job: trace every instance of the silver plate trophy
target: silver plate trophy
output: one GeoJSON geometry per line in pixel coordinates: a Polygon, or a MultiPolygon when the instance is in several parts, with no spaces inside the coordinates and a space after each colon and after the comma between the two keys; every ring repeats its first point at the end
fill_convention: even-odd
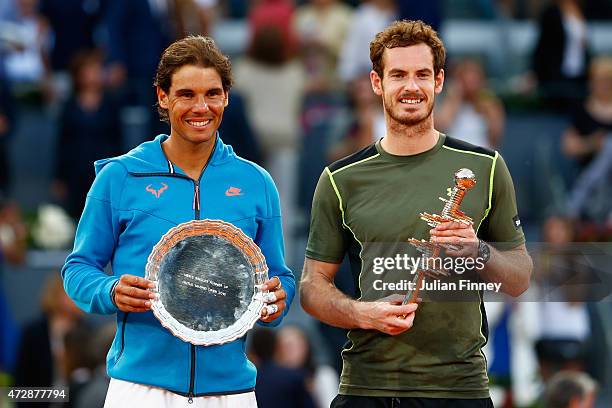
{"type": "Polygon", "coordinates": [[[256,322],[264,305],[261,287],[268,277],[268,268],[260,248],[238,228],[231,224],[217,220],[196,220],[181,224],[169,230],[154,247],[148,259],[145,277],[155,283],[159,297],[153,300],[151,309],[159,321],[178,338],[196,345],[215,345],[230,342],[244,335],[256,322]]]}

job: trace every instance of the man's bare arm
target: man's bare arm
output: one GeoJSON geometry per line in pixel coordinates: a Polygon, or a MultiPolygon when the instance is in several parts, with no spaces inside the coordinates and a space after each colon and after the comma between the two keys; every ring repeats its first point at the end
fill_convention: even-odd
{"type": "MultiPolygon", "coordinates": [[[[533,264],[524,244],[510,250],[500,251],[487,244],[490,250],[491,255],[483,270],[478,271],[481,277],[488,282],[501,283],[501,291],[515,297],[520,295],[528,289],[533,268],[533,264]]],[[[478,254],[478,245],[479,241],[473,227],[456,222],[449,222],[440,225],[430,230],[432,243],[458,245],[462,250],[447,250],[446,253],[451,256],[476,258],[478,254]]]]}
{"type": "Polygon", "coordinates": [[[533,268],[533,263],[531,258],[526,249],[526,246],[523,244],[513,249],[504,251],[498,250],[489,245],[491,256],[484,269],[478,272],[485,281],[492,282],[501,283],[501,291],[514,297],[519,296],[528,289],[533,268]]]}
{"type": "Polygon", "coordinates": [[[417,308],[416,304],[401,305],[393,303],[401,303],[401,296],[398,302],[389,301],[364,302],[351,299],[336,288],[333,282],[340,265],[306,258],[299,289],[301,304],[305,311],[314,317],[330,325],[347,329],[372,329],[393,335],[399,334],[411,328],[414,320],[414,313],[417,308]],[[401,316],[406,315],[405,320],[401,316]]]}

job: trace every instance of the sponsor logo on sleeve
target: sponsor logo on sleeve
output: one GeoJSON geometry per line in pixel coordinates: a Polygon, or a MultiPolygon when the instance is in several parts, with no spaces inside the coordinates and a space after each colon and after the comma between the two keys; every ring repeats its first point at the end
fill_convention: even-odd
{"type": "Polygon", "coordinates": [[[517,230],[520,228],[521,228],[521,222],[519,218],[518,214],[512,218],[513,222],[514,225],[517,230]]]}

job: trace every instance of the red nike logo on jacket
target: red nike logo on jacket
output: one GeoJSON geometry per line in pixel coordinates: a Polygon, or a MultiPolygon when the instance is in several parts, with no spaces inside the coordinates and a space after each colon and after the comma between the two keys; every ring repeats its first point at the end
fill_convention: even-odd
{"type": "Polygon", "coordinates": [[[225,195],[228,196],[236,196],[243,195],[240,188],[234,187],[230,187],[225,191],[225,195]]]}

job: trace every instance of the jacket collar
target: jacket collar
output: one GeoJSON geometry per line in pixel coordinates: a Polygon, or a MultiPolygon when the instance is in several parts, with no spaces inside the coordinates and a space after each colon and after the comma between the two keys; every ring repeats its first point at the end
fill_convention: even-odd
{"type": "MultiPolygon", "coordinates": [[[[171,167],[164,153],[161,144],[170,137],[165,134],[159,134],[153,141],[144,142],[127,153],[117,157],[99,160],[94,163],[96,174],[107,164],[115,161],[120,163],[131,173],[171,173],[171,167]]],[[[217,131],[216,137],[215,146],[208,164],[214,166],[220,165],[235,156],[231,146],[224,144],[217,131]]]]}

